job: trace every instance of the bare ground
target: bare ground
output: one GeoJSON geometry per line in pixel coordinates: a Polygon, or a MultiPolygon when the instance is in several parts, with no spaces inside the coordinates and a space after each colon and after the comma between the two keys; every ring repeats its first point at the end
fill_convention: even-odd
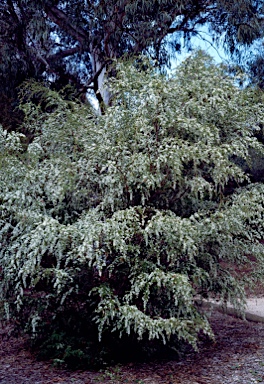
{"type": "Polygon", "coordinates": [[[147,384],[232,384],[237,383],[241,384],[264,383],[264,324],[245,321],[215,312],[211,318],[211,323],[216,336],[216,343],[204,343],[201,347],[199,353],[191,353],[180,361],[162,361],[145,364],[131,364],[109,368],[100,372],[81,371],[73,372],[54,368],[50,363],[37,361],[25,347],[23,338],[7,337],[7,329],[2,329],[0,337],[0,384],[49,384],[53,383],[64,384],[74,383],[79,384],[114,383],[147,384]]]}

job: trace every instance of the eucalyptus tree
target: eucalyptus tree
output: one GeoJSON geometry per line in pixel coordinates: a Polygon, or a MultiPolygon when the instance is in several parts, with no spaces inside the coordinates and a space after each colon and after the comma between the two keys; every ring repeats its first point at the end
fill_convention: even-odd
{"type": "Polygon", "coordinates": [[[78,87],[80,92],[85,93],[90,87],[101,104],[109,102],[109,94],[102,84],[107,72],[109,76],[109,65],[113,59],[117,59],[127,55],[137,55],[146,52],[160,64],[168,63],[170,56],[180,50],[182,43],[187,44],[191,37],[196,34],[201,26],[207,24],[214,38],[221,40],[233,54],[241,44],[249,44],[262,34],[262,1],[190,0],[85,0],[68,1],[50,0],[2,0],[0,6],[0,53],[2,57],[0,65],[1,93],[8,94],[27,77],[40,77],[44,74],[49,78],[56,79],[59,87],[71,83],[78,87]]]}
{"type": "Polygon", "coordinates": [[[250,89],[238,89],[226,75],[226,69],[214,66],[210,58],[200,53],[181,64],[174,77],[166,78],[141,59],[142,71],[137,60],[133,65],[118,64],[115,75],[107,85],[115,97],[103,116],[97,116],[85,105],[62,99],[60,95],[35,83],[28,84],[24,91],[28,100],[23,107],[29,129],[34,131],[34,140],[26,147],[22,134],[0,131],[0,226],[1,302],[20,327],[25,327],[47,356],[70,362],[78,359],[90,365],[96,356],[102,363],[113,345],[119,345],[118,340],[136,343],[154,348],[153,339],[173,346],[188,342],[195,348],[200,330],[212,337],[209,321],[195,300],[212,297],[224,303],[230,301],[242,310],[245,297],[244,284],[264,276],[263,242],[264,184],[250,184],[248,176],[237,164],[237,160],[249,161],[250,148],[263,153],[263,145],[252,135],[264,121],[263,107],[250,89]],[[44,90],[51,111],[47,112],[29,100],[44,90]],[[240,266],[249,265],[252,273],[244,277],[236,273],[240,266]]]}
{"type": "Polygon", "coordinates": [[[264,59],[263,42],[261,39],[256,45],[254,48],[247,57],[246,65],[244,67],[246,74],[247,72],[248,78],[248,84],[250,84],[250,86],[254,86],[259,89],[263,91],[264,87],[264,59]]]}

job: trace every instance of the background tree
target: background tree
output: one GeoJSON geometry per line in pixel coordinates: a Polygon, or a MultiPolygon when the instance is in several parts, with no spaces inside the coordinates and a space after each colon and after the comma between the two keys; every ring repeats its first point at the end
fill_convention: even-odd
{"type": "Polygon", "coordinates": [[[246,65],[244,67],[248,75],[248,79],[250,84],[262,90],[264,89],[264,60],[263,41],[260,40],[255,46],[251,53],[250,57],[247,57],[246,65]]]}
{"type": "Polygon", "coordinates": [[[97,1],[19,0],[2,0],[0,7],[0,53],[2,58],[0,66],[0,93],[9,98],[14,96],[15,88],[27,77],[53,79],[53,86],[59,88],[72,83],[83,95],[90,87],[101,105],[109,103],[109,95],[106,89],[102,87],[103,80],[112,60],[128,55],[137,55],[146,52],[161,65],[168,63],[171,55],[180,50],[183,38],[186,44],[202,25],[207,24],[214,38],[222,40],[231,53],[235,53],[241,45],[249,44],[262,35],[262,1],[239,1],[233,2],[222,0],[213,1],[203,0],[155,0],[139,1],[117,0],[97,1]]]}
{"type": "Polygon", "coordinates": [[[22,135],[1,130],[0,143],[0,228],[1,298],[8,314],[16,319],[18,326],[24,327],[47,357],[70,363],[96,364],[111,360],[114,346],[123,353],[122,340],[129,351],[129,345],[155,348],[154,339],[175,347],[186,342],[195,348],[200,330],[212,337],[208,320],[196,304],[195,299],[213,297],[223,302],[229,301],[243,310],[245,281],[235,272],[240,265],[250,264],[252,274],[244,277],[250,281],[264,276],[263,239],[264,193],[263,184],[250,184],[247,174],[236,164],[238,159],[248,162],[250,149],[263,152],[263,147],[252,134],[264,120],[263,108],[251,89],[240,90],[226,74],[226,69],[214,66],[210,58],[200,53],[182,64],[171,79],[160,75],[143,58],[132,65],[117,64],[115,77],[107,85],[115,97],[103,116],[96,116],[84,105],[62,99],[58,93],[33,83],[24,88],[21,100],[28,100],[23,107],[29,129],[34,130],[34,141],[25,146],[22,135]],[[29,99],[44,90],[51,109],[48,113],[29,99]]]}

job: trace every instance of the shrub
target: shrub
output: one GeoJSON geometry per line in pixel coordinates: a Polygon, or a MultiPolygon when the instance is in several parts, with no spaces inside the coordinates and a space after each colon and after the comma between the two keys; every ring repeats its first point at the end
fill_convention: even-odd
{"type": "Polygon", "coordinates": [[[1,227],[0,231],[2,276],[1,291],[7,310],[30,334],[44,355],[62,361],[77,360],[89,365],[96,365],[111,360],[111,345],[119,346],[125,341],[151,348],[155,339],[178,346],[186,342],[195,348],[201,331],[213,338],[208,320],[195,304],[195,298],[214,297],[224,302],[229,301],[242,309],[244,302],[244,284],[230,270],[229,266],[249,262],[248,255],[254,255],[259,276],[263,270],[263,244],[259,241],[263,236],[263,209],[264,189],[262,184],[250,184],[248,177],[233,159],[248,161],[249,150],[263,152],[262,146],[253,135],[263,121],[263,106],[255,102],[254,91],[238,89],[226,74],[224,68],[215,66],[210,58],[200,53],[182,63],[173,77],[166,78],[144,64],[144,71],[132,64],[117,63],[117,77],[108,84],[114,97],[104,116],[98,116],[85,106],[63,99],[54,92],[43,90],[47,101],[44,108],[31,101],[40,84],[28,84],[23,95],[26,130],[32,132],[34,139],[29,145],[19,134],[0,132],[1,161],[0,182],[1,227]]]}

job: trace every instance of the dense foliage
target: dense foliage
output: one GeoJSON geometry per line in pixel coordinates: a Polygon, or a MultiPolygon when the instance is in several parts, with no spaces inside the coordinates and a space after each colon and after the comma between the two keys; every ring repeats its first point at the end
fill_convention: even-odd
{"type": "Polygon", "coordinates": [[[104,341],[113,346],[119,339],[141,344],[158,339],[165,343],[188,343],[195,348],[200,331],[213,336],[208,321],[195,302],[202,297],[215,297],[224,302],[228,300],[241,308],[244,299],[243,282],[237,279],[231,267],[249,262],[248,255],[254,257],[257,273],[261,276],[264,266],[263,245],[259,240],[263,238],[264,188],[262,184],[251,184],[239,164],[247,161],[250,148],[263,152],[263,146],[252,136],[264,119],[263,105],[255,102],[253,91],[238,89],[222,68],[215,66],[208,57],[199,52],[194,58],[187,59],[170,79],[156,73],[145,60],[130,65],[117,63],[116,76],[107,86],[117,95],[102,117],[77,102],[65,101],[60,95],[34,83],[27,84],[21,94],[27,127],[33,138],[29,144],[22,135],[1,130],[0,205],[0,260],[2,268],[1,291],[7,314],[14,317],[49,354],[66,362],[69,356],[90,364],[94,363],[93,357],[101,351],[101,360],[104,341]],[[34,101],[41,94],[45,101],[37,105],[34,101]]]}
{"type": "MultiPolygon", "coordinates": [[[[85,96],[85,92],[90,89],[94,92],[100,103],[109,102],[109,95],[102,87],[102,82],[112,60],[129,55],[136,55],[146,52],[158,61],[159,65],[167,63],[171,54],[174,58],[183,45],[188,45],[192,36],[197,35],[205,24],[208,28],[214,40],[220,40],[231,53],[238,51],[241,45],[249,45],[262,35],[263,2],[258,0],[251,1],[245,0],[235,1],[217,0],[213,1],[201,0],[132,0],[85,1],[81,0],[70,1],[48,0],[1,0],[0,9],[0,54],[2,58],[0,65],[0,89],[1,101],[5,95],[3,105],[8,106],[7,111],[14,109],[16,98],[15,88],[26,78],[41,78],[52,79],[52,83],[58,90],[68,84],[74,85],[80,95],[85,96]]],[[[12,114],[9,114],[9,120],[1,118],[0,122],[11,125],[10,121],[12,114]]]]}

